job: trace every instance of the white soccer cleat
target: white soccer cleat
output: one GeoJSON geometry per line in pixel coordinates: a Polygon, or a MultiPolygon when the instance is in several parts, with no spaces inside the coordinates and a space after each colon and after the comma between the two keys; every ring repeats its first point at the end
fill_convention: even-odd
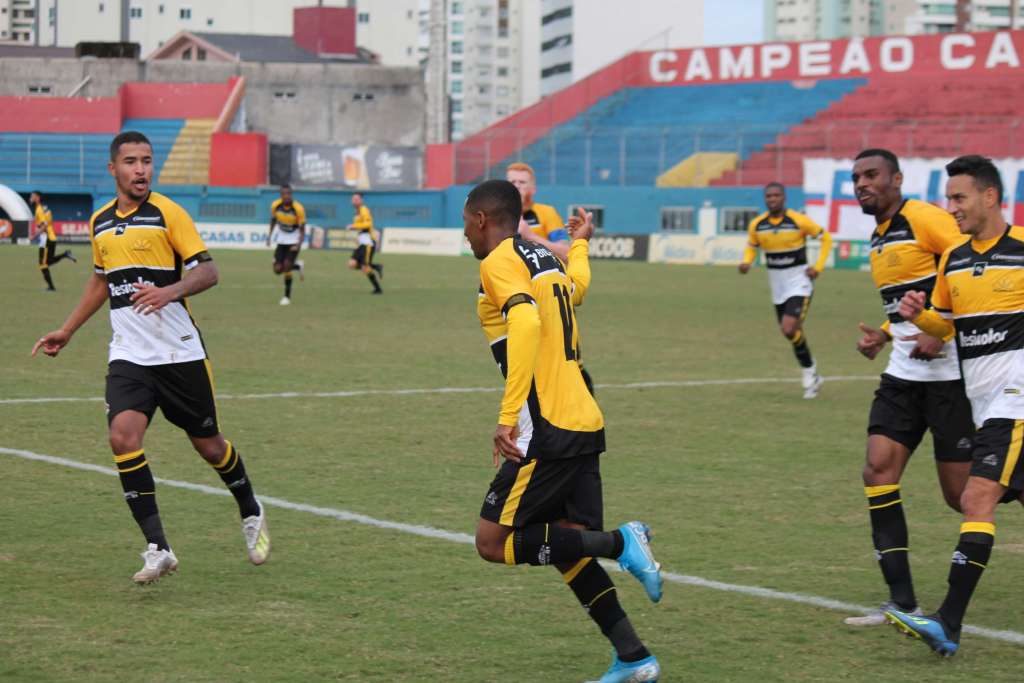
{"type": "Polygon", "coordinates": [[[279,300],[279,305],[283,306],[287,306],[291,303],[289,297],[282,297],[280,301],[279,300]]]}
{"type": "MultiPolygon", "coordinates": [[[[888,610],[900,609],[893,602],[887,601],[876,611],[865,615],[848,617],[844,619],[844,623],[851,626],[877,626],[884,625],[888,622],[884,614],[888,610]]],[[[922,608],[918,607],[912,611],[905,613],[914,616],[923,616],[922,608]]]]}
{"type": "Polygon", "coordinates": [[[260,514],[253,516],[245,517],[242,521],[242,531],[246,544],[250,561],[255,565],[262,565],[270,555],[271,544],[262,503],[260,503],[260,514]]]}
{"type": "Polygon", "coordinates": [[[141,555],[144,561],[144,567],[133,575],[132,580],[138,584],[151,584],[166,575],[175,572],[178,568],[178,560],[171,550],[160,550],[155,543],[149,543],[147,549],[141,555]]]}
{"type": "Polygon", "coordinates": [[[809,368],[803,368],[802,385],[804,390],[803,399],[811,399],[816,398],[825,380],[817,373],[816,365],[809,368]]]}

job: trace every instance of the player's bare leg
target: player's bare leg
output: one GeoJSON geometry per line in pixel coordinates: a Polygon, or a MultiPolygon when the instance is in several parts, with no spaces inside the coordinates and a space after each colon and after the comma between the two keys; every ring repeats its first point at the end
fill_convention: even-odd
{"type": "Polygon", "coordinates": [[[802,368],[802,383],[805,399],[815,398],[820,390],[823,381],[817,370],[806,341],[802,327],[802,319],[796,316],[788,315],[783,315],[780,321],[780,330],[793,346],[793,350],[798,362],[802,368]]]}

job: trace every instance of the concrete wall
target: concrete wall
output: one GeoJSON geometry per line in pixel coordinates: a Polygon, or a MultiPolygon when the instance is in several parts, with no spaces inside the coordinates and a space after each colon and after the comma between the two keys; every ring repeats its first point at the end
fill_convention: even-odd
{"type": "Polygon", "coordinates": [[[92,80],[78,92],[83,97],[113,97],[124,82],[177,82],[224,83],[233,76],[242,75],[247,79],[245,108],[249,131],[263,133],[273,142],[290,143],[423,145],[425,138],[424,124],[426,97],[422,74],[418,68],[328,63],[296,64],[266,63],[233,63],[76,59],[0,58],[0,96],[27,95],[29,85],[50,85],[54,96],[66,96],[88,75],[92,80]]]}

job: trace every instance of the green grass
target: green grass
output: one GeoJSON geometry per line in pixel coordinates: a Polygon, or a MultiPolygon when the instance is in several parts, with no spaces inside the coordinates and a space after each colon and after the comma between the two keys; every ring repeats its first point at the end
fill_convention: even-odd
{"type": "MultiPolygon", "coordinates": [[[[160,508],[182,571],[150,588],[130,584],[143,545],[113,477],[0,455],[0,679],[19,681],[108,681],[147,678],[164,681],[582,681],[599,677],[611,650],[553,570],[487,565],[471,547],[277,508],[268,510],[275,551],[267,566],[247,564],[233,503],[227,498],[160,486],[160,508]]],[[[372,298],[365,277],[345,270],[343,253],[308,252],[308,281],[296,284],[292,307],[278,307],[281,288],[265,253],[219,252],[222,284],[192,301],[223,394],[494,386],[494,393],[220,400],[221,426],[240,449],[259,494],[471,534],[492,471],[489,446],[498,406],[500,381],[475,318],[477,264],[473,259],[384,256],[386,295],[372,298]]],[[[818,401],[802,401],[797,383],[597,389],[607,422],[608,453],[603,460],[607,525],[641,517],[654,527],[657,558],[672,572],[871,605],[885,597],[872,552],[860,479],[866,417],[874,381],[828,382],[818,401]]],[[[889,629],[850,630],[836,611],[668,583],[662,603],[652,607],[634,580],[617,573],[622,604],[664,668],[663,681],[874,681],[892,674],[911,681],[1018,681],[1022,647],[965,634],[961,655],[944,662],[889,629]]],[[[600,386],[653,381],[800,376],[788,346],[776,330],[763,270],[741,278],[731,269],[597,262],[590,297],[579,313],[586,364],[600,386]]],[[[58,325],[74,304],[89,264],[56,266],[57,294],[44,294],[31,249],[0,248],[5,358],[0,370],[0,398],[102,396],[109,331],[105,310],[83,329],[58,359],[27,356],[35,338],[58,325]]],[[[110,467],[102,402],[0,404],[0,445],[110,467]]],[[[881,308],[866,273],[826,272],[820,282],[806,332],[824,375],[866,376],[882,372],[854,352],[857,321],[878,322],[881,308]]],[[[941,600],[959,519],[942,505],[927,440],[904,479],[917,591],[927,609],[941,600]]],[[[1024,575],[1024,526],[1018,506],[1000,509],[998,543],[967,620],[980,626],[1024,631],[1018,603],[1024,575]]],[[[158,417],[147,435],[146,449],[156,476],[218,486],[219,481],[174,428],[158,417]]]]}

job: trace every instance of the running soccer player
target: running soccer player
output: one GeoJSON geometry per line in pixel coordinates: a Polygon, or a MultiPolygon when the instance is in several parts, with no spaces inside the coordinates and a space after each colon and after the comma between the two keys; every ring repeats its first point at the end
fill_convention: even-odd
{"type": "Polygon", "coordinates": [[[764,199],[767,211],[754,218],[748,226],[748,244],[739,267],[740,274],[746,274],[757,257],[757,248],[763,249],[778,323],[782,333],[791,343],[797,360],[802,369],[802,383],[805,399],[811,399],[817,396],[823,382],[812,357],[803,330],[803,324],[808,313],[813,293],[813,282],[823,269],[831,249],[832,241],[831,235],[805,215],[786,208],[785,188],[781,183],[773,182],[764,187],[764,199]],[[821,237],[821,249],[819,258],[813,266],[808,265],[806,243],[808,237],[821,237]]]}
{"type": "Polygon", "coordinates": [[[186,432],[195,450],[214,468],[237,502],[249,560],[258,566],[268,560],[270,540],[263,508],[257,499],[238,450],[219,431],[211,370],[202,338],[191,316],[187,297],[203,292],[218,283],[218,272],[190,217],[178,204],[150,189],[153,170],[152,145],[140,132],[124,131],[111,142],[109,170],[116,183],[117,196],[93,214],[89,224],[95,272],[87,282],[79,302],[61,327],[40,337],[31,351],[56,357],[76,332],[109,299],[112,334],[105,394],[110,443],[126,501],[149,546],[142,554],[144,565],[132,578],[138,584],[150,583],[177,569],[179,562],[166,538],[156,502],[154,479],[143,448],[144,435],[157,407],[170,422],[186,432]]]}
{"type": "Polygon", "coordinates": [[[588,241],[594,231],[589,215],[580,212],[566,267],[549,249],[519,236],[517,227],[521,214],[521,198],[514,185],[504,180],[490,180],[471,190],[463,210],[465,235],[481,264],[478,314],[493,355],[506,379],[493,445],[494,466],[501,465],[484,499],[476,533],[476,550],[487,562],[554,566],[614,648],[613,664],[600,680],[604,683],[657,680],[661,668],[641,641],[621,607],[611,579],[595,558],[613,558],[641,582],[653,603],[661,599],[662,579],[649,547],[650,529],[642,522],[629,522],[608,533],[604,531],[599,455],[605,450],[603,415],[585,385],[576,359],[579,336],[574,313],[589,285],[588,241]]]}
{"type": "Polygon", "coordinates": [[[39,243],[38,260],[39,268],[47,285],[46,291],[56,291],[50,272],[49,267],[66,258],[73,262],[77,262],[69,248],[59,255],[55,254],[57,243],[53,222],[52,213],[47,206],[42,203],[42,195],[37,191],[33,191],[30,195],[30,202],[34,211],[34,218],[33,223],[39,243]]]}
{"type": "Polygon", "coordinates": [[[527,163],[518,162],[508,165],[506,171],[506,180],[514,184],[521,194],[523,211],[518,230],[521,237],[535,242],[547,248],[564,261],[568,258],[569,246],[569,236],[562,218],[553,206],[537,203],[533,199],[537,189],[534,170],[527,163]]]}
{"type": "Polygon", "coordinates": [[[911,290],[902,297],[898,313],[931,335],[955,337],[965,383],[978,429],[975,435],[969,478],[961,498],[963,518],[948,577],[948,592],[937,612],[926,617],[891,608],[885,615],[900,630],[925,642],[935,652],[948,657],[958,652],[962,620],[973,593],[989,561],[994,542],[996,506],[1001,502],[1024,501],[1024,459],[1020,459],[1024,435],[1024,366],[1021,362],[1024,351],[1024,228],[1008,225],[1002,214],[1003,185],[996,167],[985,157],[970,155],[955,159],[945,167],[949,177],[946,193],[949,210],[969,239],[944,251],[928,309],[928,292],[911,290]]]}
{"type": "Polygon", "coordinates": [[[908,534],[899,485],[906,465],[926,432],[931,430],[939,483],[947,504],[956,511],[969,473],[974,426],[951,336],[932,337],[898,314],[899,301],[910,289],[930,292],[936,281],[936,261],[943,251],[962,240],[954,219],[945,211],[923,201],[902,198],[902,177],[897,156],[885,149],[867,149],[857,155],[852,175],[856,197],[864,213],[874,216],[877,226],[871,237],[871,272],[888,318],[879,330],[860,323],[862,336],[857,345],[859,353],[873,360],[890,340],[894,345],[870,410],[866,459],[863,475],[876,558],[891,595],[879,612],[845,619],[847,625],[870,626],[885,624],[884,611],[893,608],[909,613],[919,613],[908,557],[908,534]]]}
{"type": "Polygon", "coordinates": [[[272,203],[270,210],[271,216],[266,245],[270,247],[272,237],[277,245],[274,254],[273,270],[275,274],[283,274],[285,291],[284,295],[279,302],[281,306],[290,304],[293,279],[292,271],[298,271],[302,278],[303,262],[297,258],[304,240],[306,217],[305,210],[301,203],[294,199],[292,188],[288,185],[282,185],[280,189],[280,197],[272,203]]]}
{"type": "Polygon", "coordinates": [[[372,294],[383,294],[377,277],[382,278],[382,265],[373,263],[374,253],[378,245],[377,234],[374,228],[372,215],[369,208],[365,204],[361,194],[356,193],[352,195],[351,202],[355,212],[352,223],[346,226],[349,230],[358,230],[358,243],[351,256],[348,265],[351,270],[360,269],[367,276],[374,288],[372,294]]]}

